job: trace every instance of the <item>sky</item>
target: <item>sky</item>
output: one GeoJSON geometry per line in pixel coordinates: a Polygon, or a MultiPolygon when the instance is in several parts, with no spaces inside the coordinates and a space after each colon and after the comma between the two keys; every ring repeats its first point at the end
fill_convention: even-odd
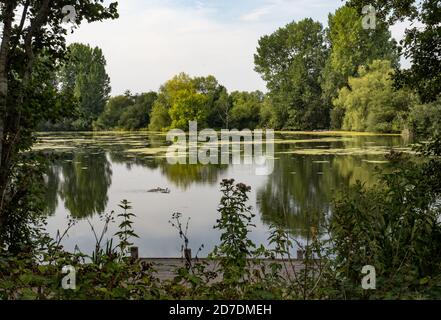
{"type": "MultiPolygon", "coordinates": [[[[158,90],[161,85],[178,73],[185,72],[193,76],[201,76],[214,75],[230,92],[236,90],[251,91],[258,90],[265,91],[265,83],[254,70],[254,56],[260,37],[269,34],[291,22],[310,17],[326,26],[328,14],[334,11],[344,3],[340,0],[119,0],[119,19],[88,24],[84,22],[68,39],[68,43],[79,42],[100,47],[103,51],[107,61],[107,71],[111,79],[112,95],[122,94],[127,90],[136,93],[158,90]]],[[[394,36],[399,39],[403,31],[402,26],[395,26],[392,30],[394,36]]]]}

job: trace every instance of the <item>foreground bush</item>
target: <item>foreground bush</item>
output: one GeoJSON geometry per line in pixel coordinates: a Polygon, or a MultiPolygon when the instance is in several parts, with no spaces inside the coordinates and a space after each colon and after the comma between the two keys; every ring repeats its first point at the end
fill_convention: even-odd
{"type": "Polygon", "coordinates": [[[382,174],[378,185],[369,190],[359,184],[335,201],[331,230],[334,251],[337,280],[341,297],[378,298],[441,298],[441,201],[441,177],[440,140],[436,140],[418,151],[427,158],[421,163],[416,163],[400,153],[388,155],[391,165],[387,173],[382,174]],[[365,264],[375,266],[377,274],[377,290],[369,293],[360,289],[360,271],[365,264]]]}
{"type": "Polygon", "coordinates": [[[421,105],[417,105],[411,108],[408,118],[408,126],[412,134],[418,137],[426,138],[441,134],[441,98],[436,101],[431,103],[421,105]]]}

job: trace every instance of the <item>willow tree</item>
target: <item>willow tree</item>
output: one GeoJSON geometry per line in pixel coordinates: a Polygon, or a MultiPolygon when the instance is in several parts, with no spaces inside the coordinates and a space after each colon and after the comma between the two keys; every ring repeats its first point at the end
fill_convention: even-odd
{"type": "Polygon", "coordinates": [[[30,149],[33,143],[33,132],[38,124],[44,120],[53,119],[66,114],[66,109],[72,97],[59,93],[53,81],[53,77],[66,55],[66,36],[69,30],[75,30],[82,21],[94,22],[117,17],[117,3],[112,3],[106,7],[101,0],[3,0],[0,3],[0,20],[3,26],[0,49],[0,236],[0,246],[9,246],[18,241],[17,237],[26,236],[17,229],[19,234],[10,231],[10,227],[26,222],[26,216],[36,209],[29,210],[26,206],[37,201],[33,198],[32,175],[22,172],[34,170],[35,166],[29,166],[30,161],[22,152],[30,149]],[[68,13],[64,9],[73,7],[76,11],[68,13]],[[70,26],[65,24],[65,17],[70,17],[70,26]]]}
{"type": "MultiPolygon", "coordinates": [[[[329,26],[327,32],[327,40],[329,44],[330,51],[323,74],[321,83],[323,91],[324,98],[327,104],[332,104],[332,99],[335,99],[340,89],[344,87],[348,87],[348,78],[353,77],[358,75],[359,67],[366,66],[374,60],[387,60],[391,61],[394,67],[399,65],[398,53],[395,40],[393,40],[386,24],[378,21],[375,29],[364,30],[362,20],[362,12],[348,6],[343,6],[334,13],[329,15],[329,26]]],[[[331,114],[331,127],[340,129],[342,124],[342,118],[344,115],[344,110],[337,108],[333,108],[331,114]]]]}
{"type": "Polygon", "coordinates": [[[404,129],[405,120],[410,107],[414,101],[413,97],[408,90],[394,90],[392,77],[393,71],[390,61],[386,60],[375,60],[366,67],[362,66],[359,68],[358,77],[349,77],[349,88],[345,87],[340,90],[338,96],[334,101],[334,105],[339,108],[345,110],[345,114],[342,127],[344,130],[363,131],[386,132],[399,132],[404,129]]]}

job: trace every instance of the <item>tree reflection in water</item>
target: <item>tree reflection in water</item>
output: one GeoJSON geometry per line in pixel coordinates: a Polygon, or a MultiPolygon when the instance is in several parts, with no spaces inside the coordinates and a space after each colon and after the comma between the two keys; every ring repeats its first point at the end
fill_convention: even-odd
{"type": "MultiPolygon", "coordinates": [[[[376,181],[375,168],[376,164],[368,161],[384,159],[378,148],[401,147],[408,143],[400,137],[381,136],[377,137],[328,137],[278,134],[275,147],[276,157],[274,172],[269,176],[260,177],[242,176],[241,182],[247,183],[253,180],[257,204],[252,204],[265,225],[274,224],[287,228],[297,237],[307,238],[312,226],[320,232],[324,232],[323,226],[331,213],[331,202],[336,193],[354,184],[358,180],[370,186],[376,181]],[[378,153],[350,154],[351,150],[370,149],[378,153]],[[342,150],[348,154],[332,154],[333,150],[342,150]],[[298,151],[312,152],[298,155],[298,151]]],[[[164,135],[144,134],[127,136],[112,134],[84,139],[71,139],[70,145],[75,147],[75,151],[61,152],[59,158],[47,173],[47,210],[50,215],[54,215],[61,200],[67,210],[74,218],[85,218],[105,211],[108,203],[108,193],[112,180],[112,165],[118,164],[125,166],[118,168],[126,172],[131,171],[135,168],[150,169],[145,173],[149,176],[155,171],[166,180],[158,180],[165,184],[169,183],[186,192],[192,192],[192,187],[199,185],[218,191],[218,184],[220,177],[226,175],[229,165],[169,165],[163,155],[154,155],[127,152],[128,149],[162,147],[165,143],[164,135]],[[81,143],[87,143],[87,147],[81,147],[81,143]]],[[[152,205],[140,202],[141,209],[152,205]]],[[[124,180],[124,187],[131,183],[124,180]]],[[[172,187],[169,185],[162,185],[159,187],[172,187]]]]}
{"type": "Polygon", "coordinates": [[[58,203],[58,197],[64,202],[64,206],[74,218],[85,218],[91,216],[96,213],[104,212],[108,201],[108,197],[107,193],[112,181],[112,172],[110,163],[107,158],[105,153],[101,152],[94,152],[90,151],[86,152],[79,150],[78,152],[63,154],[54,164],[50,169],[48,173],[47,210],[49,215],[53,215],[58,203]]]}

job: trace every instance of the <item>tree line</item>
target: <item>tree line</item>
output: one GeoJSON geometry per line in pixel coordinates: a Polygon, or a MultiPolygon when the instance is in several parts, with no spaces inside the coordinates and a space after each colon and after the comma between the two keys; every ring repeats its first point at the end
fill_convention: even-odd
{"type": "Polygon", "coordinates": [[[267,84],[268,92],[229,92],[214,76],[192,77],[185,73],[178,74],[161,86],[158,92],[134,94],[128,91],[123,95],[109,98],[110,82],[105,70],[106,62],[101,49],[75,43],[69,47],[69,59],[55,77],[62,92],[74,97],[77,103],[74,114],[54,124],[48,120],[40,126],[41,130],[132,130],[145,129],[160,131],[174,128],[187,129],[189,121],[197,120],[201,126],[219,129],[224,128],[271,128],[279,130],[326,130],[330,129],[355,131],[398,132],[406,130],[421,136],[440,129],[439,113],[440,99],[435,95],[422,97],[418,90],[412,90],[404,83],[400,83],[394,78],[409,71],[400,68],[400,52],[398,44],[391,36],[387,23],[378,21],[375,29],[363,30],[361,11],[354,6],[345,5],[329,16],[327,28],[309,18],[291,23],[260,39],[255,56],[255,69],[267,84]]]}

